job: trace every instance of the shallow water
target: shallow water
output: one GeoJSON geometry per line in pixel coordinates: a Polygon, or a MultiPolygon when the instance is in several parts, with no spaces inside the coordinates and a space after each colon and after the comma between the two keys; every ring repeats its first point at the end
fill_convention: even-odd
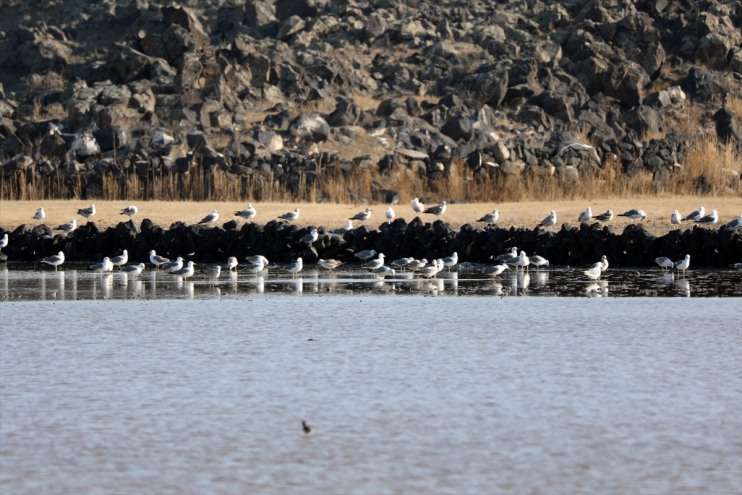
{"type": "MultiPolygon", "coordinates": [[[[142,493],[175,494],[231,493],[374,494],[385,493],[734,494],[742,487],[742,339],[737,298],[580,298],[372,296],[368,294],[300,297],[267,292],[223,300],[43,301],[2,303],[0,342],[0,492],[17,494],[142,493]],[[300,428],[304,418],[316,429],[307,439],[300,428]]],[[[49,274],[46,291],[55,289],[60,275],[49,274]]]]}
{"type": "Polygon", "coordinates": [[[188,280],[151,269],[134,278],[119,272],[102,274],[93,272],[82,266],[66,265],[64,270],[57,271],[21,265],[0,266],[0,301],[31,300],[138,299],[188,299],[241,298],[268,293],[339,295],[348,294],[383,295],[454,295],[542,296],[689,297],[742,297],[742,270],[692,270],[684,274],[665,272],[658,269],[610,269],[597,281],[591,281],[583,274],[584,268],[566,268],[505,272],[496,278],[481,274],[481,267],[463,266],[456,271],[444,271],[432,279],[424,279],[418,274],[404,272],[382,279],[359,269],[338,270],[334,272],[313,268],[306,269],[294,278],[274,266],[257,275],[244,272],[223,272],[218,280],[212,284],[201,272],[188,280]]]}

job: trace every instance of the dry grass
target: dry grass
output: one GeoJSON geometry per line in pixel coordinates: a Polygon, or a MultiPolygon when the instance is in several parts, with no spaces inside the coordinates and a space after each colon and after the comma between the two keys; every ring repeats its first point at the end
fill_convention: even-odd
{"type": "MultiPolygon", "coordinates": [[[[496,207],[501,213],[499,227],[533,227],[553,209],[557,211],[559,222],[577,225],[578,214],[589,205],[595,215],[612,208],[617,214],[632,208],[642,208],[649,214],[644,226],[658,236],[673,228],[669,220],[673,209],[679,209],[684,215],[702,205],[708,210],[717,209],[721,217],[720,224],[728,222],[742,213],[742,197],[731,198],[684,196],[651,197],[632,198],[595,198],[591,201],[579,200],[503,202],[488,202],[469,204],[450,204],[441,219],[455,229],[466,223],[477,224],[476,220],[496,207]]],[[[218,202],[138,201],[139,212],[133,219],[138,222],[146,218],[165,228],[178,220],[189,224],[197,222],[215,208],[222,214],[218,225],[233,219],[244,222],[232,214],[244,208],[246,203],[230,201],[218,202]]],[[[302,210],[297,226],[323,226],[330,229],[342,226],[349,217],[364,209],[367,205],[270,202],[252,202],[258,213],[257,222],[263,225],[279,215],[298,207],[302,210]]],[[[55,226],[75,218],[82,224],[86,220],[76,214],[77,209],[89,206],[89,201],[54,200],[50,201],[6,201],[0,204],[0,227],[9,231],[23,224],[33,226],[36,222],[31,218],[38,207],[43,206],[47,212],[46,225],[55,226]]],[[[98,213],[92,219],[100,229],[128,220],[118,212],[130,203],[125,201],[94,201],[98,213]]],[[[383,221],[387,205],[371,204],[373,215],[368,225],[375,229],[383,221]]],[[[406,202],[393,207],[398,217],[410,221],[418,216],[406,202]]],[[[631,221],[620,217],[609,223],[620,232],[631,221]]],[[[422,215],[424,220],[431,222],[436,218],[431,215],[422,215]]]]}

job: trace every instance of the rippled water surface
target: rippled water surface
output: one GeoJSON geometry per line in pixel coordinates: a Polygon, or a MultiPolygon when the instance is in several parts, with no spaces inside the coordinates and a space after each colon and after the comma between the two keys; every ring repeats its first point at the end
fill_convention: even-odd
{"type": "MultiPolygon", "coordinates": [[[[238,282],[236,297],[199,299],[203,287],[194,287],[195,300],[101,300],[70,301],[76,296],[66,274],[45,273],[45,301],[17,302],[15,280],[8,273],[5,293],[14,297],[0,305],[0,494],[230,493],[369,494],[391,493],[738,494],[742,485],[742,333],[739,298],[431,297],[429,291],[393,298],[369,292],[325,295],[322,282],[301,281],[303,295],[272,291],[267,279],[263,294],[238,282]],[[300,422],[305,419],[316,429],[313,437],[304,436],[300,422]]],[[[123,297],[131,291],[114,275],[109,297],[123,297]]],[[[77,297],[90,284],[77,275],[77,297]]],[[[443,294],[454,293],[445,279],[443,294]]],[[[233,294],[226,284],[220,294],[233,294]]]]}

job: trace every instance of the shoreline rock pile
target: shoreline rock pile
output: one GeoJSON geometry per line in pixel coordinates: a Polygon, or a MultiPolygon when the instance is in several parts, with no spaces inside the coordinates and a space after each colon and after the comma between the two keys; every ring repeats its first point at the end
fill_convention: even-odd
{"type": "MultiPolygon", "coordinates": [[[[688,104],[698,105],[710,136],[739,153],[742,145],[742,118],[730,106],[742,93],[742,8],[739,2],[642,0],[630,3],[614,0],[493,2],[352,0],[207,0],[182,2],[105,0],[98,2],[60,0],[49,2],[7,2],[0,24],[0,157],[6,197],[25,197],[33,184],[58,197],[100,197],[104,192],[103,177],[150,179],[171,174],[220,174],[245,183],[244,197],[252,197],[265,181],[292,193],[323,178],[323,173],[353,174],[365,169],[430,181],[444,177],[456,163],[465,163],[474,179],[507,175],[556,176],[568,183],[599,174],[609,161],[623,173],[650,170],[659,189],[683,169],[680,163],[690,137],[667,123],[684,120],[688,104]],[[557,154],[557,143],[582,138],[596,143],[596,154],[569,148],[557,154]]],[[[739,170],[726,170],[728,192],[740,191],[739,170]]],[[[382,200],[397,201],[400,195],[381,190],[382,200]]],[[[697,187],[705,193],[706,181],[698,176],[697,187]]]]}
{"type": "Polygon", "coordinates": [[[612,266],[655,267],[655,259],[658,255],[680,260],[687,254],[692,255],[694,267],[725,268],[740,261],[742,250],[742,231],[728,228],[711,229],[698,226],[683,230],[675,230],[661,236],[655,236],[645,230],[641,224],[631,224],[618,234],[611,226],[601,227],[598,223],[575,226],[564,224],[557,230],[488,227],[480,230],[468,224],[454,230],[441,220],[427,224],[417,217],[409,222],[400,218],[374,229],[364,225],[337,236],[323,227],[301,227],[274,220],[264,225],[247,223],[239,227],[236,221],[229,221],[219,228],[178,222],[165,229],[146,219],[138,225],[130,220],[100,231],[92,221],[82,225],[69,234],[54,234],[46,224],[29,229],[22,225],[9,234],[9,243],[2,253],[15,262],[32,262],[61,251],[65,253],[66,260],[92,262],[127,250],[130,263],[149,262],[150,250],[172,259],[179,257],[199,263],[224,263],[231,255],[240,260],[253,255],[263,255],[273,262],[285,262],[301,257],[307,265],[318,263],[318,259],[336,259],[343,262],[358,263],[355,253],[372,249],[392,260],[404,257],[433,260],[458,252],[460,262],[492,263],[494,257],[516,246],[530,255],[539,254],[550,261],[551,266],[577,266],[592,263],[603,255],[609,256],[612,266]],[[307,243],[303,238],[316,228],[318,233],[316,242],[307,243]]]}

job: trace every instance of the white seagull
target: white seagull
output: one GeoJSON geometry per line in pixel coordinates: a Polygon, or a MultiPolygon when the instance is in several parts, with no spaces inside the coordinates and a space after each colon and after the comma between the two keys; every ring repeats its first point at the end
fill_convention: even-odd
{"type": "Polygon", "coordinates": [[[318,264],[321,267],[330,271],[334,270],[336,268],[342,264],[342,262],[335,259],[319,259],[318,264]]]}
{"type": "Polygon", "coordinates": [[[63,252],[59,251],[57,255],[53,255],[42,259],[41,262],[54,266],[57,271],[57,267],[63,264],[65,260],[65,256],[63,252]]]}
{"type": "Polygon", "coordinates": [[[296,208],[294,211],[285,213],[279,216],[278,218],[286,221],[291,222],[298,220],[298,219],[300,215],[300,209],[296,208]]]}
{"type": "Polygon", "coordinates": [[[439,218],[446,210],[447,205],[445,201],[441,201],[439,204],[425,209],[423,212],[424,213],[428,214],[432,214],[439,218]]]}
{"type": "Polygon", "coordinates": [[[121,268],[121,271],[130,275],[135,276],[139,275],[143,271],[145,267],[145,263],[140,263],[138,264],[125,266],[121,268]]]}
{"type": "Polygon", "coordinates": [[[0,250],[1,250],[7,246],[9,242],[9,237],[7,232],[6,232],[0,240],[0,250]]]}
{"type": "Polygon", "coordinates": [[[161,264],[162,265],[169,262],[170,261],[169,259],[162,256],[157,255],[155,250],[151,250],[149,253],[149,258],[150,262],[156,266],[156,268],[159,268],[161,264]]]}
{"type": "Polygon", "coordinates": [[[212,212],[203,218],[197,223],[200,224],[206,224],[213,223],[217,221],[219,217],[219,214],[217,210],[212,210],[212,212]]]}
{"type": "Polygon", "coordinates": [[[530,264],[532,264],[536,267],[538,268],[542,266],[544,266],[548,267],[549,265],[549,261],[541,256],[539,255],[533,255],[529,257],[530,264]]]}
{"type": "Polygon", "coordinates": [[[482,270],[482,273],[495,277],[499,276],[502,272],[509,269],[508,264],[499,264],[495,265],[491,265],[486,267],[482,270]]]}
{"type": "Polygon", "coordinates": [[[674,263],[670,258],[664,257],[657,257],[656,259],[655,257],[655,262],[663,269],[668,268],[672,269],[674,267],[674,263]]]}
{"type": "Polygon", "coordinates": [[[685,271],[689,268],[690,264],[690,255],[686,254],[684,259],[676,262],[675,267],[678,271],[682,271],[685,275],[685,271]]]}
{"type": "Polygon", "coordinates": [[[236,257],[233,256],[228,258],[227,262],[226,267],[229,271],[235,270],[238,265],[238,261],[236,257]]]}
{"type": "Polygon", "coordinates": [[[687,220],[694,221],[700,220],[705,214],[705,210],[704,206],[701,206],[700,208],[685,216],[682,220],[685,221],[687,220]]]}
{"type": "Polygon", "coordinates": [[[104,257],[101,262],[90,265],[90,269],[97,272],[111,272],[114,266],[109,257],[104,257]]]}
{"type": "Polygon", "coordinates": [[[681,215],[678,210],[674,210],[671,215],[671,223],[674,225],[679,225],[682,221],[681,215]]]}
{"type": "Polygon", "coordinates": [[[516,269],[517,271],[517,267],[523,267],[521,268],[527,269],[530,263],[530,259],[529,258],[524,251],[520,251],[518,258],[515,262],[516,269]]]}
{"type": "Polygon", "coordinates": [[[303,262],[301,256],[295,260],[295,261],[283,266],[282,269],[291,273],[295,277],[297,273],[299,273],[303,268],[303,262]]]}
{"type": "Polygon", "coordinates": [[[420,202],[418,198],[416,196],[412,201],[412,207],[414,211],[418,213],[422,213],[425,209],[424,204],[420,202]]]}
{"type": "Polygon", "coordinates": [[[373,249],[369,250],[363,250],[358,252],[354,254],[354,258],[355,257],[364,262],[365,262],[376,256],[377,252],[373,249]]]}
{"type": "Polygon", "coordinates": [[[512,246],[509,252],[501,254],[496,257],[496,260],[499,261],[507,263],[507,261],[518,257],[518,248],[514,246],[512,246]]]}
{"type": "Polygon", "coordinates": [[[638,220],[636,219],[644,220],[647,216],[646,212],[640,209],[632,209],[618,215],[619,216],[621,216],[629,218],[633,220],[638,220]]]}
{"type": "Polygon", "coordinates": [[[497,209],[495,209],[491,212],[484,215],[479,219],[476,221],[480,222],[484,222],[487,226],[494,224],[498,221],[500,213],[497,209]]]}
{"type": "Polygon", "coordinates": [[[600,278],[602,271],[603,266],[602,262],[596,262],[593,267],[583,272],[586,276],[592,280],[596,280],[600,278]]]}
{"type": "Polygon", "coordinates": [[[242,218],[246,220],[251,220],[255,217],[257,213],[255,209],[250,202],[244,210],[239,211],[235,211],[234,215],[242,218]]]}
{"type": "Polygon", "coordinates": [[[344,235],[346,232],[351,231],[354,229],[352,220],[347,220],[345,226],[332,230],[331,234],[338,235],[344,235]]]}
{"type": "Polygon", "coordinates": [[[448,268],[448,271],[450,271],[451,267],[455,266],[458,262],[458,255],[456,251],[452,255],[442,258],[443,262],[444,262],[444,266],[448,268]]]}
{"type": "Polygon", "coordinates": [[[388,223],[390,223],[396,217],[395,212],[391,206],[389,206],[386,211],[385,214],[388,223]]]}
{"type": "Polygon", "coordinates": [[[171,261],[167,262],[162,265],[163,270],[170,273],[177,271],[183,268],[183,263],[184,261],[182,257],[178,257],[175,261],[171,261]]]}
{"type": "Polygon", "coordinates": [[[390,267],[383,265],[382,266],[375,269],[371,270],[375,275],[379,275],[383,278],[389,275],[393,276],[396,274],[396,270],[390,267]]]}
{"type": "Polygon", "coordinates": [[[605,212],[601,214],[592,217],[595,219],[602,222],[607,222],[612,220],[614,216],[614,212],[610,209],[605,212]]]}
{"type": "Polygon", "coordinates": [[[358,213],[352,217],[348,218],[351,220],[355,220],[362,221],[368,220],[371,216],[372,212],[372,208],[366,208],[365,210],[358,213]]]}
{"type": "Polygon", "coordinates": [[[708,215],[704,216],[696,221],[696,223],[707,224],[709,225],[718,223],[719,217],[717,210],[712,210],[712,212],[708,215]]]}
{"type": "Polygon", "coordinates": [[[195,270],[193,261],[189,261],[186,267],[181,268],[177,270],[171,271],[172,274],[183,278],[187,278],[193,276],[195,270]]]}
{"type": "Polygon", "coordinates": [[[203,272],[211,282],[213,284],[219,277],[221,273],[221,268],[219,265],[209,266],[206,270],[202,270],[202,274],[203,272]]]}
{"type": "Polygon", "coordinates": [[[726,224],[725,225],[726,228],[733,230],[737,230],[742,228],[742,215],[740,215],[740,216],[732,220],[726,224]]]}
{"type": "Polygon", "coordinates": [[[305,243],[310,245],[317,241],[319,236],[318,231],[316,228],[312,228],[310,232],[301,237],[300,241],[301,243],[305,243]]]}
{"type": "Polygon", "coordinates": [[[269,266],[269,261],[265,256],[261,255],[250,255],[245,258],[245,260],[251,263],[261,263],[265,266],[269,266]]]}
{"type": "Polygon", "coordinates": [[[45,211],[43,207],[39,207],[34,215],[33,219],[39,221],[43,220],[46,216],[45,211]]]}
{"type": "Polygon", "coordinates": [[[63,224],[59,225],[56,229],[56,230],[60,230],[64,232],[66,234],[68,234],[74,231],[77,227],[77,223],[75,219],[73,218],[70,222],[63,224]]]}
{"type": "Polygon", "coordinates": [[[120,267],[128,262],[128,252],[125,248],[121,255],[115,256],[111,259],[112,264],[115,266],[120,267]]]}
{"type": "Polygon", "coordinates": [[[377,258],[375,259],[370,260],[364,263],[362,266],[367,269],[372,270],[376,269],[384,265],[384,260],[385,256],[383,253],[379,253],[377,258]]]}
{"type": "Polygon", "coordinates": [[[129,205],[121,210],[119,214],[125,215],[131,217],[137,213],[138,212],[138,208],[134,205],[129,205]]]}
{"type": "Polygon", "coordinates": [[[261,256],[251,257],[249,258],[255,258],[254,261],[248,261],[248,264],[241,268],[247,271],[256,273],[264,270],[267,265],[268,265],[268,261],[265,257],[261,256]]]}
{"type": "Polygon", "coordinates": [[[608,269],[609,265],[609,263],[606,255],[603,255],[601,258],[601,271],[604,272],[608,269]]]}
{"type": "Polygon", "coordinates": [[[588,222],[592,217],[592,212],[591,207],[588,206],[583,212],[581,212],[578,218],[578,222],[588,222]]]}
{"type": "Polygon", "coordinates": [[[77,210],[77,213],[87,219],[88,218],[95,215],[96,213],[96,209],[94,204],[91,204],[89,207],[80,209],[77,210]]]}
{"type": "Polygon", "coordinates": [[[556,210],[551,210],[549,215],[542,220],[537,226],[538,227],[543,227],[547,228],[553,226],[557,223],[557,215],[555,211],[556,210]]]}

